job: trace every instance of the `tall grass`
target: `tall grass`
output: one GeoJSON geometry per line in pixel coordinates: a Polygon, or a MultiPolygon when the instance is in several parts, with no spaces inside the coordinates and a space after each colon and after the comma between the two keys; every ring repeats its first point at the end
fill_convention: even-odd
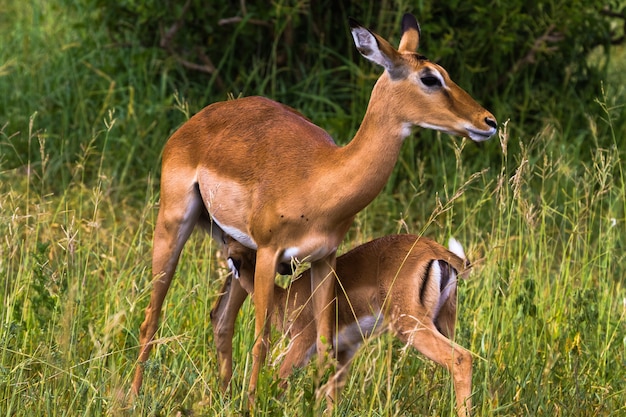
{"type": "MultiPolygon", "coordinates": [[[[209,313],[226,271],[210,239],[198,232],[188,241],[164,308],[159,342],[147,364],[142,394],[135,402],[126,397],[138,350],[138,330],[150,292],[151,237],[158,203],[158,161],[163,142],[172,130],[205,102],[188,104],[171,84],[158,56],[142,51],[118,49],[106,44],[101,28],[90,26],[85,10],[61,10],[55,1],[42,4],[1,4],[4,15],[0,69],[0,278],[0,412],[4,415],[239,415],[249,377],[254,328],[252,306],[247,303],[239,316],[234,343],[235,366],[232,393],[220,393],[209,313]]],[[[444,242],[452,234],[463,243],[476,268],[468,280],[460,283],[457,342],[474,352],[474,403],[476,415],[615,416],[626,414],[626,297],[624,264],[626,196],[623,141],[623,95],[611,84],[589,115],[586,129],[572,133],[557,123],[547,123],[541,131],[527,132],[512,119],[501,126],[500,137],[484,145],[498,150],[499,160],[481,158],[484,148],[439,134],[431,142],[410,137],[386,191],[359,215],[341,250],[391,232],[422,233],[444,242]]],[[[357,357],[336,415],[455,415],[450,374],[387,336],[368,342],[357,357]]],[[[278,388],[276,363],[286,346],[276,334],[274,346],[258,387],[260,415],[317,415],[323,406],[316,399],[316,370],[309,366],[295,373],[283,396],[278,388]]],[[[362,74],[363,89],[344,91],[355,107],[348,113],[324,101],[324,91],[333,84],[322,81],[333,73],[315,72],[301,87],[303,112],[343,139],[357,128],[371,80],[362,74]]],[[[355,70],[347,60],[343,70],[355,70]]]]}
{"type": "MultiPolygon", "coordinates": [[[[198,233],[185,249],[176,278],[166,301],[159,344],[147,366],[143,395],[134,403],[127,403],[126,394],[137,352],[137,331],[148,296],[150,243],[156,200],[153,183],[146,183],[148,197],[141,206],[113,203],[111,180],[102,174],[94,188],[83,187],[79,164],[71,174],[75,179],[62,195],[51,195],[39,184],[46,173],[44,164],[27,172],[5,172],[0,190],[1,232],[2,316],[1,380],[2,408],[9,415],[80,415],[134,413],[168,415],[180,411],[204,415],[237,413],[245,392],[253,340],[253,318],[249,304],[240,315],[235,344],[234,392],[229,396],[220,394],[208,315],[225,270],[215,257],[211,241],[198,233]]],[[[626,290],[623,281],[624,184],[619,150],[596,148],[592,165],[546,155],[544,146],[557,139],[555,130],[547,129],[522,146],[523,152],[511,156],[506,149],[509,137],[505,127],[500,134],[503,156],[501,171],[475,174],[465,170],[462,151],[457,162],[459,175],[447,185],[449,195],[408,201],[406,211],[430,209],[431,224],[405,216],[402,228],[414,233],[425,232],[442,240],[451,233],[463,240],[476,266],[471,278],[460,285],[458,342],[474,351],[474,403],[478,415],[619,415],[624,412],[626,290]],[[506,175],[508,164],[515,166],[515,176],[506,175]]],[[[337,413],[341,415],[453,415],[452,384],[448,374],[387,336],[370,342],[358,356],[337,413]]],[[[291,379],[285,397],[280,396],[275,365],[263,371],[259,400],[268,414],[315,415],[315,371],[307,367],[291,379]]],[[[379,215],[377,203],[359,216],[360,235],[345,243],[346,249],[361,241],[399,228],[393,221],[382,231],[363,228],[379,215]]],[[[35,135],[31,139],[40,142],[42,162],[48,159],[46,140],[35,135]]],[[[270,362],[280,356],[286,345],[278,343],[272,352],[270,362]]],[[[387,213],[389,219],[399,218],[397,213],[387,213]]]]}

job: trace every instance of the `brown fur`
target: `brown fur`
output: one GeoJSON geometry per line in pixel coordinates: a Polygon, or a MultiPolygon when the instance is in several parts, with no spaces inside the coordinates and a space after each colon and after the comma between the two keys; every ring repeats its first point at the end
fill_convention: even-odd
{"type": "MultiPolygon", "coordinates": [[[[363,244],[338,258],[336,268],[338,281],[336,285],[338,340],[336,347],[340,366],[325,390],[330,400],[334,400],[342,386],[351,360],[365,334],[375,333],[389,327],[399,339],[414,346],[420,352],[451,371],[454,379],[459,415],[469,415],[471,387],[471,354],[453,342],[456,316],[456,283],[452,280],[448,298],[444,299],[438,281],[426,274],[432,261],[451,268],[455,275],[463,277],[468,273],[467,262],[432,240],[411,235],[391,235],[363,244]],[[376,329],[357,326],[364,320],[380,320],[376,329]]],[[[307,362],[316,338],[311,296],[310,276],[308,269],[285,289],[275,285],[275,306],[274,323],[279,330],[290,337],[289,346],[280,369],[281,378],[286,378],[294,367],[302,366],[307,362]]],[[[211,314],[218,351],[218,359],[224,387],[228,386],[232,364],[232,328],[226,323],[234,323],[236,314],[245,297],[245,291],[253,292],[253,283],[244,278],[252,275],[246,269],[254,269],[254,253],[231,240],[226,246],[226,254],[237,261],[240,268],[238,272],[243,278],[239,280],[227,279],[221,296],[217,301],[211,314]]]]}

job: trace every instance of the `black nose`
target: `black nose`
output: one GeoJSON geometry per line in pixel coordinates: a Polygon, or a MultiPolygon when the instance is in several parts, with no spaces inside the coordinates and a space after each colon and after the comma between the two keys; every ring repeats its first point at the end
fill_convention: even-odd
{"type": "Polygon", "coordinates": [[[485,118],[485,123],[489,126],[495,129],[496,127],[497,129],[497,123],[495,119],[488,117],[485,118]]]}

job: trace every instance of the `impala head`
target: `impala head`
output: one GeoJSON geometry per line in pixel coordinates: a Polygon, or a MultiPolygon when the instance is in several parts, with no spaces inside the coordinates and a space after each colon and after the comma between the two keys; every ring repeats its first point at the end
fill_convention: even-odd
{"type": "Polygon", "coordinates": [[[380,79],[377,87],[382,88],[385,96],[382,105],[388,108],[392,108],[394,113],[400,117],[402,123],[419,126],[469,138],[477,142],[486,140],[496,133],[497,123],[493,115],[482,107],[467,93],[451,80],[446,70],[417,53],[420,37],[420,27],[414,16],[406,13],[403,18],[403,34],[397,51],[389,42],[351,19],[350,23],[352,35],[358,50],[365,58],[384,67],[386,71],[380,79]]]}

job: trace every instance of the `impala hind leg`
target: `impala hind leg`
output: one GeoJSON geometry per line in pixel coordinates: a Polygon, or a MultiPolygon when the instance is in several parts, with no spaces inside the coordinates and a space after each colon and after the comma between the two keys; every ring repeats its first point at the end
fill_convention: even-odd
{"type": "Polygon", "coordinates": [[[287,380],[292,373],[294,369],[303,367],[309,362],[310,358],[314,353],[316,334],[314,323],[312,323],[296,334],[291,334],[287,351],[282,361],[279,371],[279,376],[282,380],[280,386],[285,390],[287,386],[287,380]]]}
{"type": "Polygon", "coordinates": [[[183,246],[188,239],[203,209],[201,200],[193,188],[186,193],[179,192],[174,195],[166,195],[162,188],[161,202],[154,233],[152,265],[153,285],[149,304],[145,312],[145,319],[141,325],[139,338],[140,350],[138,361],[132,385],[132,394],[138,394],[142,384],[143,376],[143,363],[148,359],[159,323],[163,303],[175,271],[183,246]]]}
{"type": "MultiPolygon", "coordinates": [[[[456,401],[457,414],[462,417],[469,417],[471,409],[471,397],[472,361],[471,353],[467,350],[448,339],[439,332],[433,324],[422,328],[414,329],[408,333],[408,337],[401,337],[406,339],[421,353],[435,362],[445,367],[449,370],[453,377],[456,401]]],[[[403,334],[407,336],[407,332],[403,334]]]]}

